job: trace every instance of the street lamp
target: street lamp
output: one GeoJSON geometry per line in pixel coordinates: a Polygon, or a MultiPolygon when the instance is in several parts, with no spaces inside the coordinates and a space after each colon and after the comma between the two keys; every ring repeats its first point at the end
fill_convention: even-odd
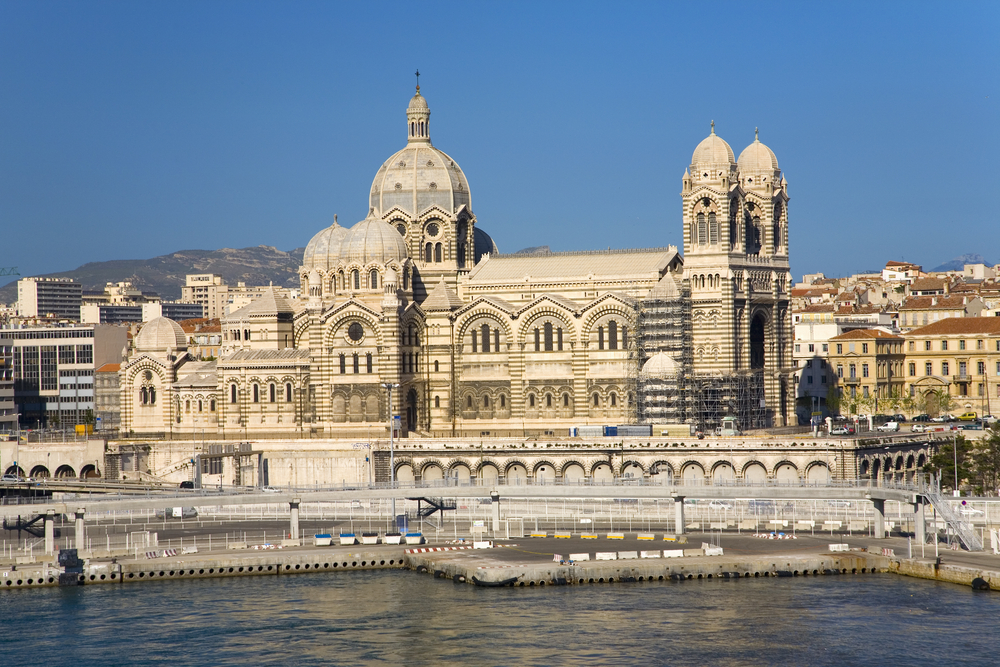
{"type": "MultiPolygon", "coordinates": [[[[392,404],[392,390],[401,386],[397,383],[386,382],[381,384],[387,390],[388,396],[388,417],[390,441],[390,488],[395,489],[394,453],[394,430],[392,404]]],[[[391,501],[392,505],[392,516],[393,524],[396,525],[396,519],[395,496],[393,496],[391,501]]]]}

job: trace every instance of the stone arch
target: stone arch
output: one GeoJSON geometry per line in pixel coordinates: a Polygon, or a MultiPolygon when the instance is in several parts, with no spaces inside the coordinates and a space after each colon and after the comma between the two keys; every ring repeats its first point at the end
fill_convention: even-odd
{"type": "Polygon", "coordinates": [[[718,461],[713,465],[711,470],[712,478],[714,484],[734,484],[736,476],[735,468],[730,461],[724,460],[718,461]]]}
{"type": "Polygon", "coordinates": [[[769,319],[766,310],[762,309],[755,309],[751,316],[749,339],[750,353],[750,369],[757,370],[765,368],[768,342],[769,319]]]}
{"type": "Polygon", "coordinates": [[[477,477],[485,483],[495,482],[499,478],[500,472],[500,467],[493,461],[485,460],[487,461],[481,461],[476,468],[477,477]]]}
{"type": "Polygon", "coordinates": [[[412,465],[408,462],[403,461],[396,464],[395,473],[395,477],[396,481],[402,484],[411,484],[415,481],[415,477],[412,465]]]}
{"type": "Polygon", "coordinates": [[[751,461],[743,466],[742,475],[745,483],[750,484],[766,484],[768,476],[766,468],[760,461],[751,461]]]}
{"type": "Polygon", "coordinates": [[[587,477],[584,465],[574,460],[570,460],[563,463],[561,471],[561,476],[566,483],[578,483],[587,477]]]}
{"type": "Polygon", "coordinates": [[[46,466],[42,465],[37,465],[31,468],[30,477],[38,479],[46,479],[50,477],[50,472],[46,466]]]}
{"type": "Polygon", "coordinates": [[[444,470],[441,465],[441,464],[435,461],[424,462],[421,468],[421,481],[428,482],[434,482],[444,480],[444,470]]]}
{"type": "MultiPolygon", "coordinates": [[[[538,323],[542,324],[546,321],[553,321],[553,325],[561,325],[563,332],[563,351],[567,351],[570,347],[571,342],[575,341],[575,329],[572,319],[572,314],[555,306],[550,302],[542,302],[520,317],[521,322],[516,335],[516,342],[525,345],[525,351],[533,351],[534,336],[533,332],[534,328],[541,328],[538,323]]],[[[553,341],[553,351],[557,351],[556,346],[556,341],[553,341]]]]}
{"type": "Polygon", "coordinates": [[[75,470],[69,465],[61,465],[56,469],[55,474],[55,478],[75,478],[76,474],[75,470]]]}
{"type": "Polygon", "coordinates": [[[606,461],[598,461],[591,466],[591,477],[595,482],[602,483],[610,482],[614,480],[614,472],[611,464],[606,461]]]}
{"type": "Polygon", "coordinates": [[[686,461],[681,467],[681,480],[686,484],[700,484],[704,482],[705,476],[705,470],[701,463],[694,461],[686,461]]]}
{"type": "Polygon", "coordinates": [[[773,475],[775,482],[788,484],[797,483],[800,481],[798,468],[790,461],[785,460],[778,463],[774,468],[773,475]]]}
{"type": "MultiPolygon", "coordinates": [[[[624,303],[617,301],[606,301],[587,314],[581,326],[581,341],[587,343],[592,350],[598,350],[599,346],[597,327],[604,326],[605,321],[616,320],[619,327],[627,326],[629,338],[634,335],[634,321],[635,313],[628,308],[624,303]]],[[[623,338],[620,334],[618,341],[618,350],[624,349],[623,338]]],[[[604,349],[607,351],[609,342],[606,338],[604,349]]]]}
{"type": "Polygon", "coordinates": [[[674,476],[674,468],[668,461],[658,460],[650,464],[648,469],[652,480],[657,483],[666,484],[672,484],[674,476]]]}
{"type": "Polygon", "coordinates": [[[323,324],[323,346],[328,348],[333,347],[345,347],[344,336],[338,334],[353,321],[360,321],[372,334],[374,341],[363,340],[359,348],[371,346],[380,347],[384,345],[383,332],[377,318],[369,311],[357,308],[350,308],[338,313],[323,324]]]}
{"type": "Polygon", "coordinates": [[[535,463],[532,473],[533,478],[536,483],[553,483],[556,478],[557,467],[549,461],[543,460],[535,463]]]}
{"type": "Polygon", "coordinates": [[[486,301],[461,316],[456,324],[456,341],[460,341],[464,347],[467,336],[469,340],[469,347],[463,348],[464,352],[471,352],[471,329],[480,327],[485,319],[491,320],[496,323],[497,327],[501,332],[501,344],[514,341],[514,332],[511,325],[509,315],[491,305],[486,301]]]}
{"type": "Polygon", "coordinates": [[[455,480],[459,485],[467,485],[471,483],[472,471],[469,465],[463,461],[457,461],[449,464],[448,469],[448,477],[455,480]]]}
{"type": "Polygon", "coordinates": [[[527,482],[528,468],[522,461],[514,460],[507,463],[504,469],[504,476],[508,484],[522,484],[527,482]]]}
{"type": "Polygon", "coordinates": [[[805,472],[805,480],[811,484],[822,485],[828,485],[832,478],[830,469],[827,463],[820,461],[815,461],[808,465],[805,472]]]}
{"type": "Polygon", "coordinates": [[[80,472],[80,479],[97,478],[101,477],[100,470],[91,464],[83,466],[80,472]]]}
{"type": "Polygon", "coordinates": [[[622,463],[620,476],[623,478],[641,480],[645,477],[645,469],[640,462],[634,460],[630,460],[622,463]]]}

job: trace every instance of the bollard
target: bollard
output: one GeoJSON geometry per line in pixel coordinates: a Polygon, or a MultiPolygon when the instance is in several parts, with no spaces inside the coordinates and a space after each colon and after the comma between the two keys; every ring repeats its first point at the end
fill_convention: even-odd
{"type": "Polygon", "coordinates": [[[84,550],[85,546],[85,526],[84,522],[85,512],[85,508],[78,508],[75,513],[75,517],[76,521],[75,526],[75,545],[77,550],[80,551],[84,550]]]}
{"type": "Polygon", "coordinates": [[[675,496],[675,535],[683,535],[685,532],[684,507],[684,498],[681,496],[675,496]]]}
{"type": "Polygon", "coordinates": [[[301,502],[299,498],[295,498],[290,503],[290,539],[297,540],[299,539],[299,506],[301,502]]]}
{"type": "Polygon", "coordinates": [[[54,510],[48,509],[46,512],[44,522],[44,530],[45,552],[46,554],[50,554],[54,553],[54,510]]]}

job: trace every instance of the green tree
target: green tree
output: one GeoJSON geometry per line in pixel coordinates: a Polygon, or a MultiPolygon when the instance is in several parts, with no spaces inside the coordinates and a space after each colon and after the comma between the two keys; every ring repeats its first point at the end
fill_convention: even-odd
{"type": "Polygon", "coordinates": [[[973,445],[962,435],[957,435],[951,443],[943,444],[924,467],[924,471],[936,474],[941,479],[941,485],[943,489],[955,490],[956,468],[955,464],[957,460],[957,477],[959,488],[964,481],[971,480],[973,473],[973,445]]]}
{"type": "Polygon", "coordinates": [[[840,394],[840,389],[836,387],[829,388],[825,403],[826,407],[831,415],[839,415],[841,408],[842,398],[840,394]]]}
{"type": "Polygon", "coordinates": [[[995,495],[1000,489],[1000,423],[994,423],[976,448],[972,456],[974,468],[974,483],[976,494],[995,495]]]}
{"type": "Polygon", "coordinates": [[[84,412],[82,419],[85,425],[94,425],[95,421],[95,416],[93,410],[89,409],[84,412]]]}

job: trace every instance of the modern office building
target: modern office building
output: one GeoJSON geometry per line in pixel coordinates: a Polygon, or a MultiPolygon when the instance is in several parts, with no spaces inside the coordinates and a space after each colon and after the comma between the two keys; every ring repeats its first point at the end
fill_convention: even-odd
{"type": "Polygon", "coordinates": [[[83,294],[81,284],[71,279],[36,277],[29,277],[18,280],[18,315],[22,317],[53,317],[80,321],[83,294]]]}

